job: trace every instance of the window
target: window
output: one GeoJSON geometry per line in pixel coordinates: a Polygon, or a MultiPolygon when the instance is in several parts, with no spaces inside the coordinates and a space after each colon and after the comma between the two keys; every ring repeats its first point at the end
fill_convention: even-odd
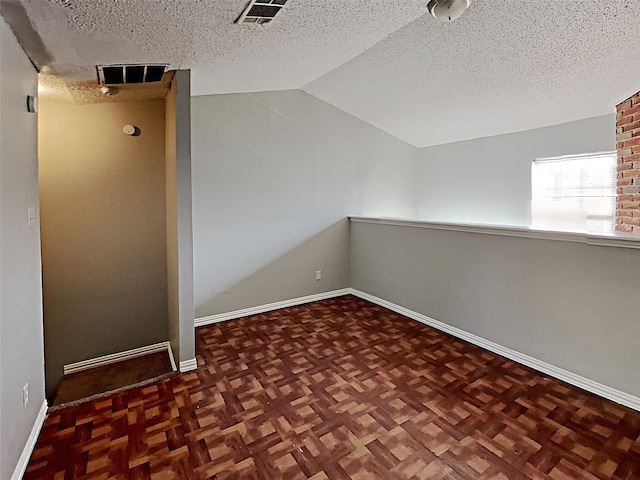
{"type": "Polygon", "coordinates": [[[594,233],[613,233],[615,225],[616,197],[617,152],[600,153],[536,159],[532,167],[532,228],[550,230],[576,231],[594,233]]]}

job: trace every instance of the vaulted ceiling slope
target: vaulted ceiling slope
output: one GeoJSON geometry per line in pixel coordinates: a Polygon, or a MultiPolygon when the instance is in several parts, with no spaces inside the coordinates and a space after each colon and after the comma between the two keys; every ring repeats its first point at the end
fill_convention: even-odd
{"type": "Polygon", "coordinates": [[[358,57],[306,86],[306,91],[418,147],[541,127],[615,112],[615,105],[640,89],[640,0],[475,0],[464,15],[452,23],[440,23],[425,15],[397,31],[358,57]]]}
{"type": "Polygon", "coordinates": [[[260,26],[235,24],[249,0],[0,0],[2,13],[37,66],[72,83],[95,79],[95,64],[168,63],[172,69],[192,69],[192,95],[291,89],[301,89],[418,147],[545,126],[613,112],[615,104],[640,88],[640,0],[474,0],[466,13],[454,22],[444,24],[428,15],[425,0],[290,0],[272,23],[260,26]]]}

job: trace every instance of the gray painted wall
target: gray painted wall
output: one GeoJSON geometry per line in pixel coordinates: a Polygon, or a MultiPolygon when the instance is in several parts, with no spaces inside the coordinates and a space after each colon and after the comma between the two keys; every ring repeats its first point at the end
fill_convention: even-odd
{"type": "Polygon", "coordinates": [[[38,205],[37,115],[26,112],[26,95],[37,95],[37,73],[20,47],[5,20],[0,17],[0,162],[0,431],[0,479],[10,479],[45,398],[44,371],[39,227],[37,218],[33,228],[27,225],[27,209],[38,205]],[[29,382],[29,403],[27,409],[23,408],[22,387],[29,382]]]}
{"type": "Polygon", "coordinates": [[[204,316],[337,289],[349,286],[348,246],[348,223],[343,219],[352,214],[416,217],[415,148],[301,91],[282,91],[245,94],[192,97],[194,262],[196,318],[204,316]],[[322,280],[315,281],[315,270],[322,270],[322,280]]]}
{"type": "Polygon", "coordinates": [[[165,99],[143,101],[76,105],[40,99],[40,185],[47,394],[53,394],[66,364],[168,340],[165,204],[165,99]],[[125,123],[139,127],[140,136],[128,136],[122,131],[125,123]]]}
{"type": "Polygon", "coordinates": [[[195,342],[193,284],[192,200],[191,173],[190,89],[190,71],[176,71],[166,101],[166,235],[169,336],[174,357],[177,363],[183,362],[195,358],[195,342]]]}
{"type": "Polygon", "coordinates": [[[491,341],[635,396],[640,396],[640,378],[638,346],[640,331],[637,297],[640,251],[636,250],[565,242],[360,223],[351,224],[351,283],[354,288],[395,303],[491,341]]]}
{"type": "Polygon", "coordinates": [[[418,150],[419,218],[431,221],[529,226],[531,221],[531,165],[534,158],[615,150],[615,113],[608,115],[527,131],[423,148],[418,150]]]}

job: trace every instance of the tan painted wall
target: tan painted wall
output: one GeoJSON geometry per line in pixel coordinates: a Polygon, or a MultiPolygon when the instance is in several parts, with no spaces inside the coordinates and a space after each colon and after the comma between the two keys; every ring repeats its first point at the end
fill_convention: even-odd
{"type": "Polygon", "coordinates": [[[40,186],[46,371],[48,396],[53,394],[66,364],[168,340],[167,317],[167,276],[165,214],[165,99],[90,105],[76,105],[52,102],[43,98],[40,102],[39,127],[40,186]],[[139,127],[139,136],[129,136],[122,132],[125,123],[139,127]]]}

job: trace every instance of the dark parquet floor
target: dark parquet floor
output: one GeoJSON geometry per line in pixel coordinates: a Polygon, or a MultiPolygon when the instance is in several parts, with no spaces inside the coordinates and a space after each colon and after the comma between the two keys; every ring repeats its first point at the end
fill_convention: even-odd
{"type": "Polygon", "coordinates": [[[197,371],[54,413],[46,419],[24,479],[265,479],[640,479],[640,413],[618,405],[538,373],[503,358],[357,298],[346,296],[200,328],[197,332],[197,371]]]}

